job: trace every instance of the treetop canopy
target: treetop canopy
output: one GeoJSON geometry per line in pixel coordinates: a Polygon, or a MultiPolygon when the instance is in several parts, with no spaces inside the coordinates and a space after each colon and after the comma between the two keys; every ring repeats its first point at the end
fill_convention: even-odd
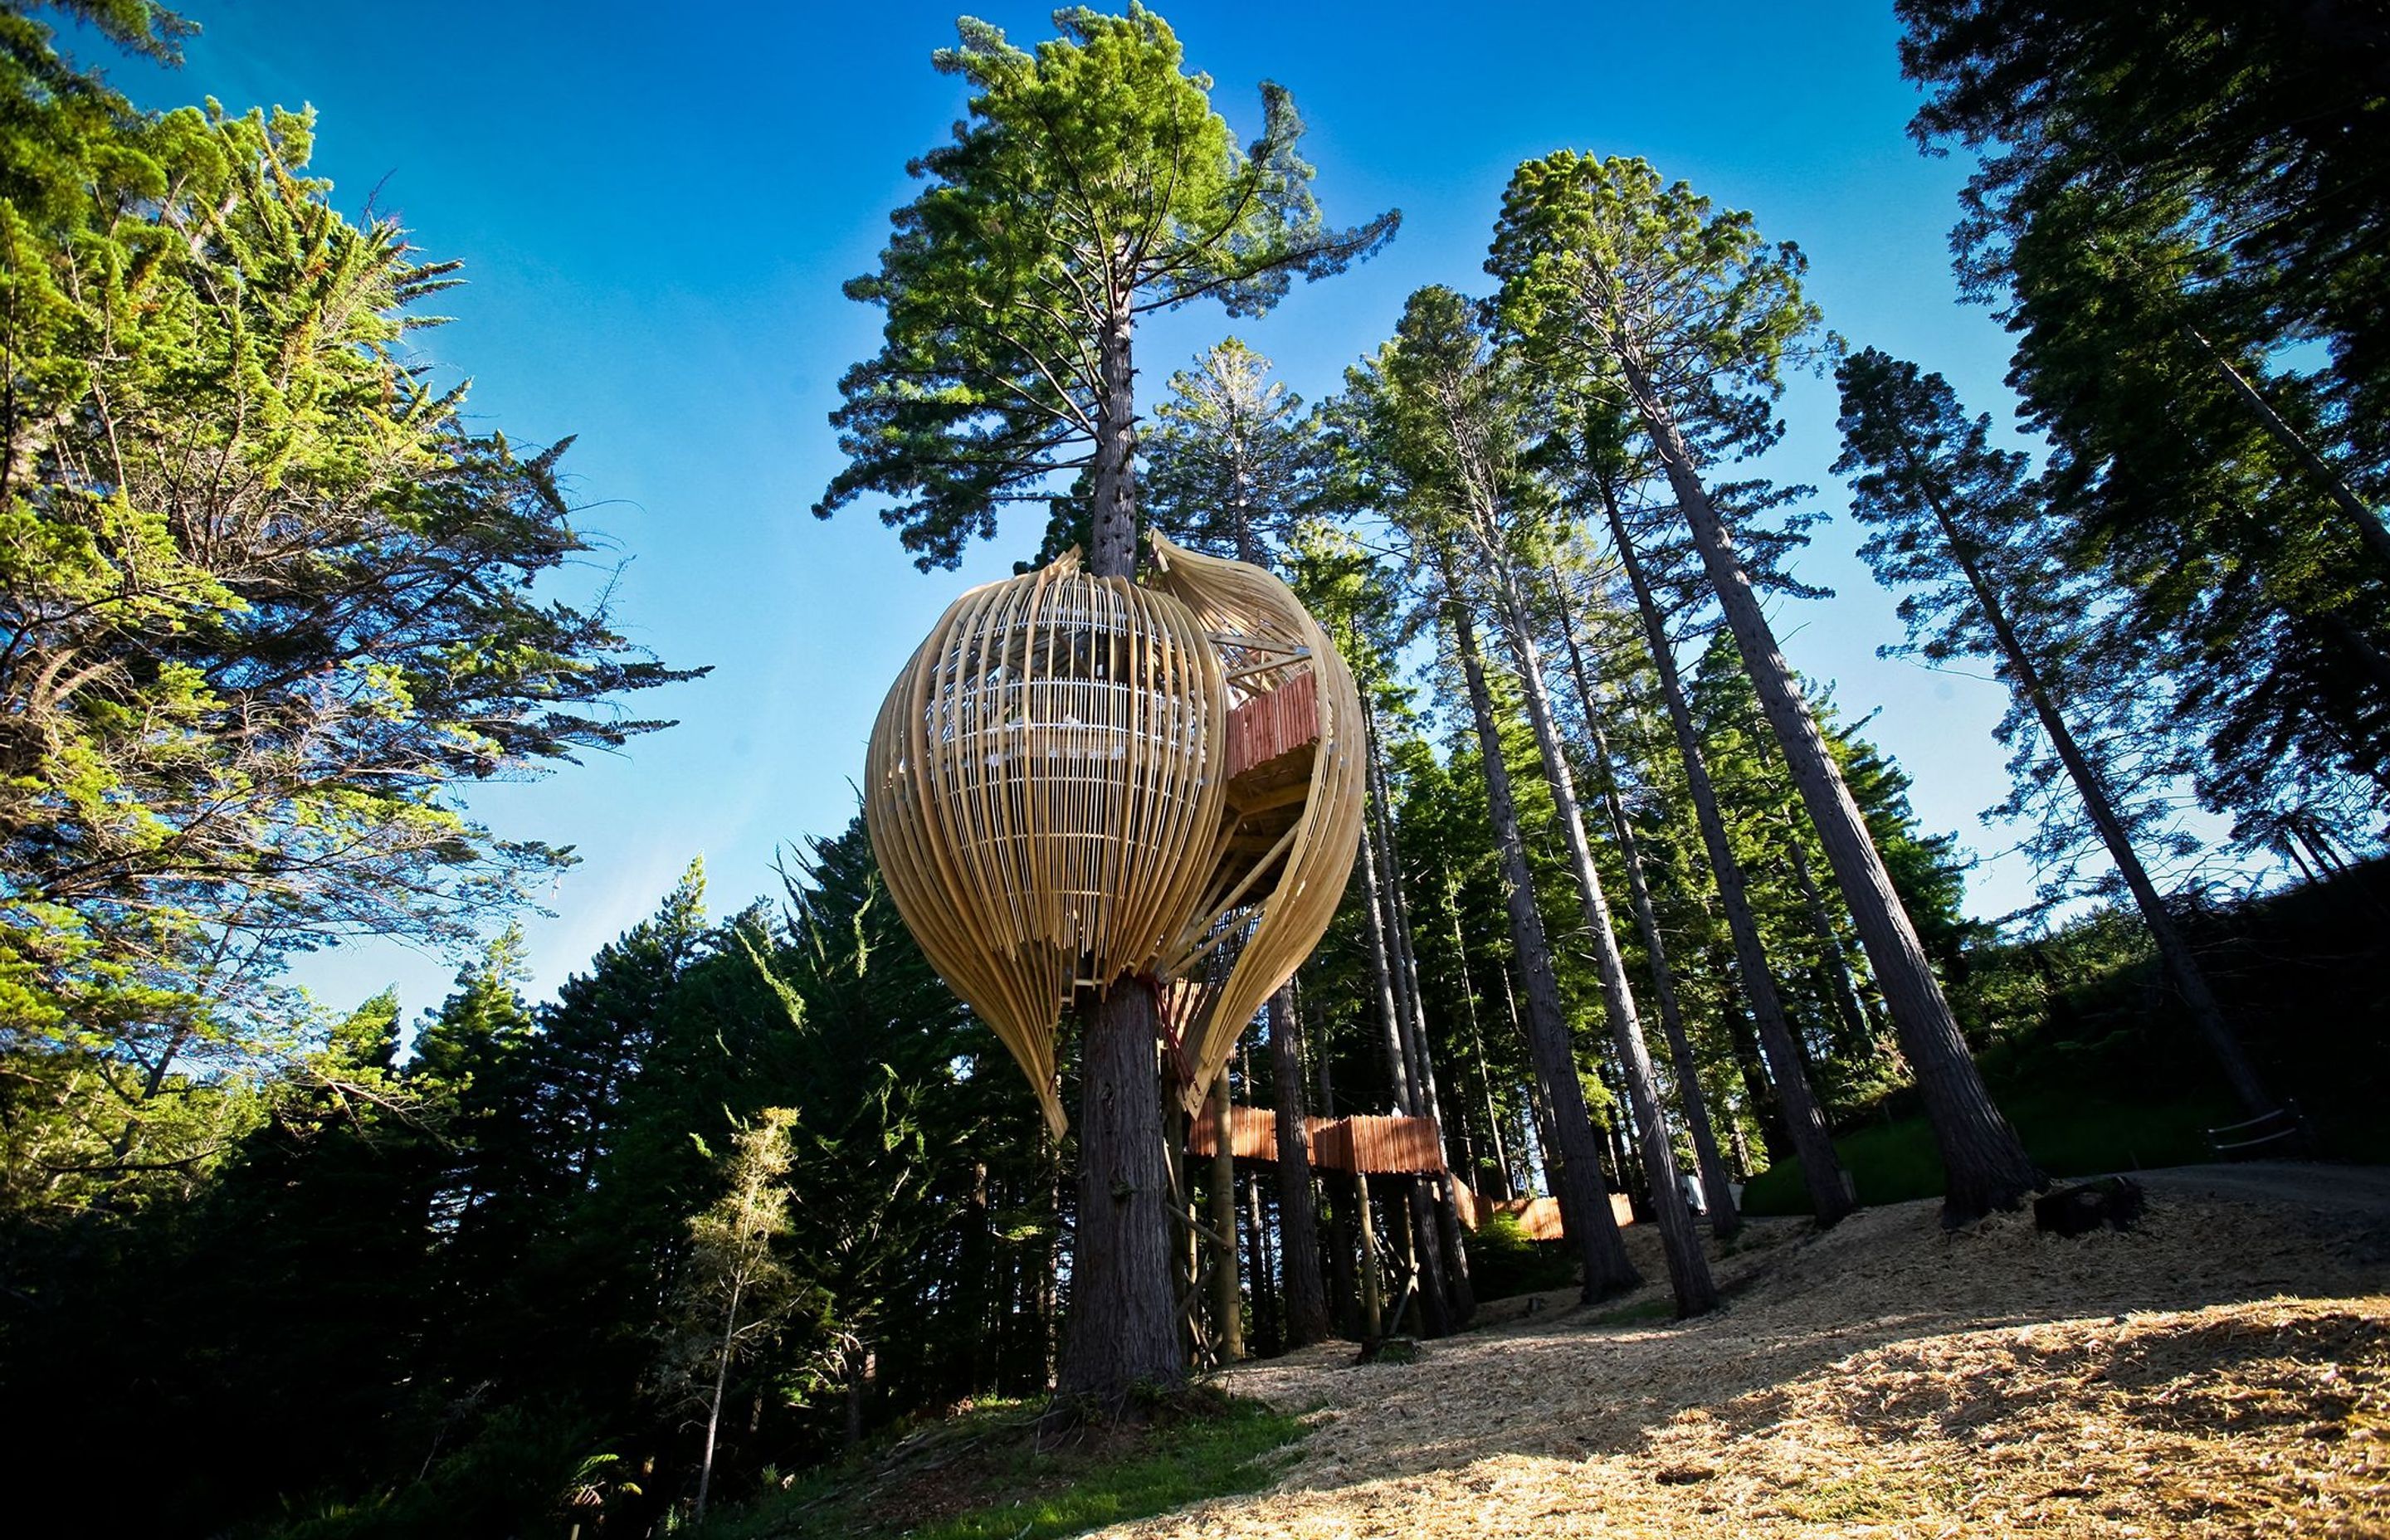
{"type": "Polygon", "coordinates": [[[1184,71],[1181,45],[1161,17],[1135,5],[1124,17],[1075,8],[1055,14],[1061,36],[1024,52],[986,21],[962,19],[959,45],[935,54],[937,68],[967,78],[977,91],[953,139],[911,164],[929,186],[891,218],[895,230],[876,272],[850,281],[847,295],[885,308],[884,348],[841,381],[846,403],[831,417],[850,462],[814,509],[825,518],[868,491],[892,499],[881,515],[924,568],[956,565],[969,537],[993,538],[999,503],[1047,497],[1050,474],[1087,464],[1100,426],[1134,410],[1104,376],[1106,346],[1124,347],[1136,315],[1210,296],[1240,316],[1267,312],[1297,276],[1324,277],[1381,247],[1399,222],[1393,211],[1354,229],[1330,230],[1312,194],[1313,169],[1296,152],[1304,126],[1286,90],[1265,82],[1263,134],[1241,150],[1210,101],[1211,78],[1184,71]]]}

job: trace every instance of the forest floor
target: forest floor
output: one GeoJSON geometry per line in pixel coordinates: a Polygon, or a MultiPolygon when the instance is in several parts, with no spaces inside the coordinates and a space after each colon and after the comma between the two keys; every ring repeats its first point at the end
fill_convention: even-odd
{"type": "Polygon", "coordinates": [[[2248,1164],[2144,1173],[2149,1212],[2137,1230],[2068,1239],[2037,1234],[2029,1211],[1945,1234],[1930,1201],[1868,1209],[1822,1236],[1799,1220],[1756,1221],[1714,1265],[1728,1298],[1722,1311],[1685,1323],[1668,1321],[1655,1231],[1627,1230],[1645,1289],[1584,1308],[1571,1290],[1489,1303],[1470,1333],[1423,1345],[1415,1362],[1356,1365],[1352,1344],[1326,1344],[1215,1377],[1229,1391],[1304,1413],[1313,1430],[1274,1486],[1101,1532],[1116,1537],[1437,1535],[2390,1535],[2390,1169],[2248,1164]]]}

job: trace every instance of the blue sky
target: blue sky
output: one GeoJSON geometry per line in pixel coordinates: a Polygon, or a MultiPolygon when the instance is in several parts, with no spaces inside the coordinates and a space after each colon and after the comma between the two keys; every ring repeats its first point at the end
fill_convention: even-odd
{"type": "MultiPolygon", "coordinates": [[[[873,265],[890,211],[912,196],[904,167],[962,114],[964,89],[928,62],[954,35],[949,4],[651,6],[432,0],[401,8],[315,0],[189,0],[202,31],[175,75],[118,64],[111,74],[144,104],[313,105],[320,114],[316,164],[343,209],[397,211],[427,255],[464,259],[469,285],[441,298],[454,324],[418,336],[433,362],[471,378],[474,417],[524,443],[580,435],[565,464],[594,526],[630,561],[617,596],[627,632],[674,664],[714,664],[713,676],[633,703],[682,725],[533,784],[478,789],[471,808],[503,834],[575,845],[582,857],[526,928],[543,992],[649,909],[692,856],[705,856],[717,913],[772,889],[775,849],[844,827],[872,711],[920,634],[963,586],[1004,571],[1037,537],[1031,519],[954,572],[921,576],[867,511],[819,523],[807,511],[840,463],[827,419],[842,370],[877,349],[878,312],[842,299],[840,283],[873,265]]],[[[1258,82],[1287,84],[1307,120],[1322,203],[1340,224],[1401,207],[1404,230],[1382,256],[1233,328],[1315,401],[1390,332],[1407,294],[1431,281],[1484,292],[1482,263],[1502,187],[1518,160],[1560,148],[1643,157],[1805,250],[1830,327],[1947,373],[1972,408],[2006,414],[2006,339],[1985,310],[1960,304],[1945,245],[1964,166],[1921,157],[1903,131],[1916,95],[1899,77],[1888,5],[1168,5],[1162,7],[1240,137],[1258,128],[1258,82]]],[[[1987,856],[1971,885],[1971,908],[1995,916],[2027,901],[2031,877],[1974,815],[2004,794],[1998,686],[1874,657],[1899,627],[1843,518],[1822,528],[1800,571],[1840,596],[1779,613],[1794,664],[1820,679],[1915,776],[1921,816],[1987,856]]],[[[410,1014],[446,993],[454,961],[367,944],[309,958],[299,976],[337,1006],[397,982],[410,1014]]],[[[1763,468],[1780,481],[1814,482],[1839,513],[1831,383],[1803,379],[1786,395],[1789,435],[1763,468]]],[[[1146,393],[1231,327],[1215,306],[1161,318],[1139,341],[1146,393]]],[[[1047,7],[994,4],[978,10],[1025,46],[1051,35],[1047,7]]]]}

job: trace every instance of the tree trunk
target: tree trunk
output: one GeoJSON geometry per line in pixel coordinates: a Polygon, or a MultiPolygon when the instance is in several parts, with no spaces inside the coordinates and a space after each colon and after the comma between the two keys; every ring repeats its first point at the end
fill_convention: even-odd
{"type": "Polygon", "coordinates": [[[1280,1220],[1284,1232],[1281,1252],[1286,1301],[1287,1341],[1290,1346],[1300,1346],[1323,1340],[1330,1334],[1330,1320],[1319,1265],[1318,1229],[1307,1147],[1300,1046],[1291,988],[1283,988],[1270,1000],[1267,1010],[1278,1117],[1278,1175],[1280,1220]]]}
{"type": "MultiPolygon", "coordinates": [[[[2013,687],[2025,698],[2075,787],[2098,834],[2134,898],[2177,989],[2244,1110],[2253,1117],[2269,1113],[2279,1107],[2253,1063],[2135,849],[2101,776],[2076,740],[1982,566],[1977,549],[1962,533],[1943,501],[1928,493],[1927,500],[1943,536],[1995,635],[2013,687]]],[[[2216,361],[2255,399],[2255,393],[2218,354],[2216,361]]]]}
{"type": "Polygon", "coordinates": [[[1218,1351],[1221,1363],[1231,1364],[1246,1356],[1237,1242],[1235,1168],[1230,1135],[1232,1102],[1229,1070],[1224,1065],[1213,1088],[1212,1102],[1217,1135],[1209,1184],[1209,1218],[1215,1238],[1212,1241],[1218,1351]]]}
{"type": "MultiPolygon", "coordinates": [[[[1361,853],[1368,914],[1371,969],[1378,993],[1388,1075],[1394,1095],[1394,1111],[1421,1116],[1418,1078],[1397,988],[1391,935],[1395,911],[1379,870],[1377,819],[1365,815],[1361,853]]],[[[1431,1335],[1446,1335],[1449,1325],[1440,1245],[1432,1221],[1423,1217],[1423,1227],[1407,1232],[1412,1255],[1425,1258],[1428,1265],[1418,1283],[1421,1314],[1431,1335]]],[[[1369,782],[1371,804],[1374,809],[1376,786],[1373,776],[1369,782]]],[[[1406,1204],[1407,1213],[1420,1213],[1418,1204],[1406,1204]]]]}
{"type": "Polygon", "coordinates": [[[1942,1218],[1953,1226],[2017,1204],[2044,1180],[1985,1086],[1889,874],[1798,687],[1724,521],[1696,475],[1690,449],[1639,362],[1630,355],[1622,361],[1633,402],[1653,443],[1740,652],[1844,892],[1919,1087],[1948,1178],[1942,1218]]]}
{"type": "Polygon", "coordinates": [[[1136,571],[1138,516],[1135,469],[1136,429],[1133,348],[1134,315],[1124,294],[1113,306],[1099,336],[1099,374],[1102,391],[1089,471],[1091,486],[1091,545],[1086,570],[1094,576],[1133,578],[1136,571]]]}
{"type": "Polygon", "coordinates": [[[701,1456],[699,1486],[695,1496],[693,1522],[700,1527],[703,1523],[709,1495],[711,1475],[715,1457],[720,1413],[726,1389],[727,1371],[736,1340],[739,1308],[744,1283],[734,1281],[726,1316],[724,1335],[717,1357],[716,1374],[708,1406],[708,1415],[701,1456]]]}
{"type": "MultiPolygon", "coordinates": [[[[1112,980],[1103,999],[1083,1011],[1079,1196],[1069,1328],[1058,1382],[1065,1395],[1116,1397],[1139,1382],[1175,1383],[1185,1377],[1185,1360],[1172,1290],[1169,1200],[1156,1065],[1157,1026],[1152,991],[1139,979],[1112,980]]],[[[1123,296],[1099,336],[1099,363],[1104,393],[1092,467],[1093,528],[1087,571],[1098,577],[1134,578],[1137,554],[1132,314],[1123,296]]]]}
{"type": "Polygon", "coordinates": [[[1382,1273],[1378,1238],[1366,1174],[1356,1173],[1352,1177],[1354,1202],[1359,1236],[1360,1264],[1360,1323],[1365,1340],[1384,1336],[1382,1273]]]}
{"type": "Polygon", "coordinates": [[[2312,444],[2282,417],[2223,353],[2195,327],[2187,327],[2189,335],[2219,371],[2237,398],[2247,407],[2262,427],[2308,471],[2355,527],[2363,544],[2386,573],[2390,573],[2390,530],[2378,511],[2368,506],[2312,444]]]}
{"type": "Polygon", "coordinates": [[[1682,760],[1689,790],[1733,943],[1739,977],[1758,1032],[1783,1130],[1803,1167],[1805,1183],[1819,1226],[1831,1226],[1853,1208],[1824,1116],[1808,1081],[1796,1041],[1783,1008],[1746,890],[1745,875],[1729,841],[1661,610],[1644,573],[1613,489],[1604,481],[1601,494],[1612,535],[1631,588],[1682,760]]]}
{"type": "Polygon", "coordinates": [[[1855,1061],[1871,1058],[1873,1049],[1866,1019],[1852,982],[1850,964],[1820,889],[1811,870],[1788,808],[1786,849],[1791,871],[1803,895],[1819,946],[1821,978],[1843,1030],[1837,1051],[1855,1061]]]}
{"type": "Polygon", "coordinates": [[[1660,1227],[1678,1316],[1703,1314],[1715,1307],[1718,1298],[1679,1183],[1658,1103],[1649,1055],[1609,907],[1592,855],[1564,747],[1561,743],[1529,616],[1515,580],[1497,556],[1494,574],[1508,621],[1525,709],[1537,741],[1569,864],[1578,892],[1586,933],[1593,947],[1621,1074],[1637,1127],[1651,1210],[1660,1227]]]}
{"type": "MultiPolygon", "coordinates": [[[[1741,1002],[1729,991],[1721,1005],[1721,1019],[1754,1120],[1761,1134],[1763,1149],[1769,1166],[1794,1158],[1785,1133],[1783,1115],[1767,1073],[1759,1042],[1741,1002]]],[[[1732,956],[1719,956],[1714,947],[1711,965],[1720,978],[1732,978],[1734,971],[1732,956]]]]}
{"type": "Polygon", "coordinates": [[[1481,1183],[1488,1168],[1496,1174],[1497,1196],[1506,1200],[1512,1197],[1510,1161],[1491,1086],[1490,1065],[1476,1008],[1474,988],[1468,972],[1468,950],[1461,927],[1457,891],[1447,869],[1445,874],[1446,909],[1452,924],[1459,976],[1457,982],[1467,1010],[1471,1039],[1484,1110],[1490,1166],[1481,1166],[1474,1171],[1481,1183]]]}
{"type": "Polygon", "coordinates": [[[1714,1237],[1723,1243],[1738,1234],[1741,1224],[1684,1022],[1665,944],[1652,900],[1638,839],[1620,791],[1615,764],[1611,754],[1560,575],[1551,574],[1579,700],[1595,753],[1595,770],[1626,873],[1633,909],[1651,963],[1653,993],[1675,1073],[1681,1105],[1692,1141],[1714,1237]]]}
{"type": "MultiPolygon", "coordinates": [[[[1370,749],[1367,767],[1386,871],[1387,929],[1398,1002],[1404,1011],[1402,1033],[1410,1078],[1411,1113],[1432,1121],[1443,1139],[1446,1133],[1424,1020],[1423,995],[1414,945],[1407,893],[1397,864],[1391,796],[1373,711],[1367,721],[1370,749]]],[[[1446,1170],[1423,1181],[1420,1205],[1429,1217],[1420,1250],[1431,1271],[1421,1289],[1434,1295],[1428,1307],[1438,1336],[1463,1328],[1473,1314],[1474,1302],[1451,1183],[1451,1150],[1446,1146],[1446,1170]]]]}
{"type": "Polygon", "coordinates": [[[1153,993],[1139,980],[1122,980],[1084,1019],[1078,1202],[1070,1315],[1058,1386],[1065,1396],[1119,1397],[1138,1383],[1174,1384],[1185,1377],[1184,1355],[1171,1279],[1169,1200],[1157,1073],[1153,993]]]}
{"type": "Polygon", "coordinates": [[[1638,1284],[1641,1277],[1627,1257],[1601,1183],[1597,1141],[1585,1101],[1565,1016],[1562,1012],[1518,822],[1510,779],[1469,607],[1446,571],[1447,613],[1453,625],[1486,776],[1490,818],[1497,845],[1517,964],[1525,991],[1527,1037],[1548,1100],[1556,1146],[1548,1145],[1543,1152],[1566,1233],[1578,1249],[1585,1271],[1582,1297],[1588,1303],[1638,1284]]]}

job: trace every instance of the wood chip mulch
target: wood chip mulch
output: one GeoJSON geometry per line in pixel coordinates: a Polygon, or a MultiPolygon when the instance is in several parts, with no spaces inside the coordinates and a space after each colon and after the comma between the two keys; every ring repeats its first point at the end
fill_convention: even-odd
{"type": "MultiPolygon", "coordinates": [[[[1690,1322],[1604,1324],[1663,1294],[1664,1282],[1587,1308],[1567,1293],[1487,1305],[1471,1334],[1424,1345],[1415,1363],[1355,1366],[1352,1344],[1328,1344],[1222,1376],[1230,1390],[1307,1410],[1313,1431],[1275,1488],[1103,1532],[1119,1537],[1279,1536],[2270,1535],[2390,1536],[2390,1191],[2337,1185],[2331,1168],[2280,1168],[2263,1184],[2153,1174],[2149,1213],[2139,1230],[2062,1239],[2038,1234],[2025,1213],[1945,1234],[1926,1202],[1867,1210],[1822,1237],[1792,1221],[1760,1222],[1715,1267],[1729,1299],[1720,1313],[1690,1322]]],[[[1655,1237],[1639,1227],[1627,1234],[1648,1278],[1662,1278],[1655,1237]]]]}

